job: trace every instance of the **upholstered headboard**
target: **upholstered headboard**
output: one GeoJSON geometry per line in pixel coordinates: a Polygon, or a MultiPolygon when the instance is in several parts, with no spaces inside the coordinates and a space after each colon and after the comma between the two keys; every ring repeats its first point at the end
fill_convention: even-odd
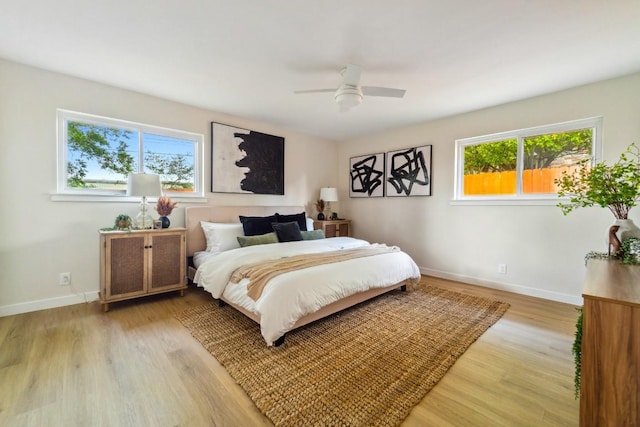
{"type": "Polygon", "coordinates": [[[286,214],[293,214],[305,211],[304,206],[193,206],[185,208],[185,225],[187,229],[186,245],[187,247],[187,256],[191,257],[195,252],[205,250],[206,248],[206,242],[204,234],[200,224],[201,221],[225,223],[239,223],[239,215],[250,216],[267,216],[275,213],[286,214]]]}

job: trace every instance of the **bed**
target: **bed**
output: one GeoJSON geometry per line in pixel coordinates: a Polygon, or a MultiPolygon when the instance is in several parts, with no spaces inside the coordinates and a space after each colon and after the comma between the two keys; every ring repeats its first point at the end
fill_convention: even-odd
{"type": "Polygon", "coordinates": [[[260,221],[277,215],[285,230],[291,229],[291,219],[298,219],[298,229],[312,228],[312,222],[307,218],[305,226],[300,221],[300,214],[305,211],[303,206],[201,206],[185,208],[185,223],[187,230],[187,251],[190,281],[208,291],[222,305],[228,305],[239,311],[260,325],[262,335],[267,345],[281,346],[287,332],[392,290],[416,284],[420,277],[420,271],[414,261],[398,248],[372,244],[363,240],[349,237],[318,238],[319,230],[304,232],[304,240],[278,242],[285,234],[279,233],[273,241],[275,232],[248,237],[243,235],[247,228],[238,232],[239,216],[260,221]],[[247,246],[233,245],[235,239],[247,246]],[[261,282],[263,287],[256,287],[261,282]]]}

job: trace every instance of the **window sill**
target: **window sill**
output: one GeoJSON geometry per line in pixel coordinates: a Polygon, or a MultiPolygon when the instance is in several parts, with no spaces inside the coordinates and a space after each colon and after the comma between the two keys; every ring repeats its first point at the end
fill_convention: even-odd
{"type": "MultiPolygon", "coordinates": [[[[56,202],[89,202],[112,203],[140,203],[140,197],[131,197],[123,195],[107,195],[85,194],[76,194],[52,193],[50,196],[50,200],[56,202]]],[[[171,200],[186,203],[207,203],[208,199],[204,197],[200,197],[196,196],[192,197],[177,197],[171,196],[171,200]]],[[[156,199],[149,198],[147,199],[149,203],[155,203],[156,199]]]]}
{"type": "Polygon", "coordinates": [[[555,206],[563,200],[559,198],[552,199],[530,198],[513,198],[509,199],[487,198],[477,199],[451,200],[449,205],[456,206],[555,206]]]}

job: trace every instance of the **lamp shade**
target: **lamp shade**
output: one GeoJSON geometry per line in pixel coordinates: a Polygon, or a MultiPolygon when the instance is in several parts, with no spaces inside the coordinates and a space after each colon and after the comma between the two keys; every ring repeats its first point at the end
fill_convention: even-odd
{"type": "Polygon", "coordinates": [[[336,188],[328,187],[323,187],[320,191],[320,199],[324,200],[326,202],[334,202],[338,201],[338,193],[336,188]]]}
{"type": "Polygon", "coordinates": [[[127,196],[146,197],[158,197],[162,196],[160,179],[159,175],[139,173],[140,174],[129,174],[128,180],[127,191],[127,196]]]}

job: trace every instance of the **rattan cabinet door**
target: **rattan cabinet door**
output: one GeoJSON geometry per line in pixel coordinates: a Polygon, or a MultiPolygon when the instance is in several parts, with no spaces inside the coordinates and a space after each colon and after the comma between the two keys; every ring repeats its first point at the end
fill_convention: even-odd
{"type": "Polygon", "coordinates": [[[100,298],[104,311],[108,311],[110,302],[122,301],[147,295],[178,290],[182,296],[186,287],[186,229],[182,228],[166,230],[134,230],[125,232],[121,231],[100,231],[100,298]]]}
{"type": "Polygon", "coordinates": [[[346,237],[351,236],[350,229],[350,223],[348,222],[344,222],[337,224],[337,235],[340,236],[344,236],[346,237]]]}
{"type": "Polygon", "coordinates": [[[150,234],[150,246],[151,246],[149,274],[149,292],[153,292],[157,290],[163,290],[171,288],[179,288],[184,287],[186,274],[184,261],[186,257],[185,234],[182,232],[169,233],[165,232],[161,234],[150,234]]]}
{"type": "Polygon", "coordinates": [[[145,235],[133,235],[122,234],[115,236],[108,236],[106,239],[105,251],[106,258],[105,260],[107,268],[105,272],[105,291],[107,300],[120,297],[140,295],[146,293],[145,278],[145,265],[146,247],[145,235]]]}

